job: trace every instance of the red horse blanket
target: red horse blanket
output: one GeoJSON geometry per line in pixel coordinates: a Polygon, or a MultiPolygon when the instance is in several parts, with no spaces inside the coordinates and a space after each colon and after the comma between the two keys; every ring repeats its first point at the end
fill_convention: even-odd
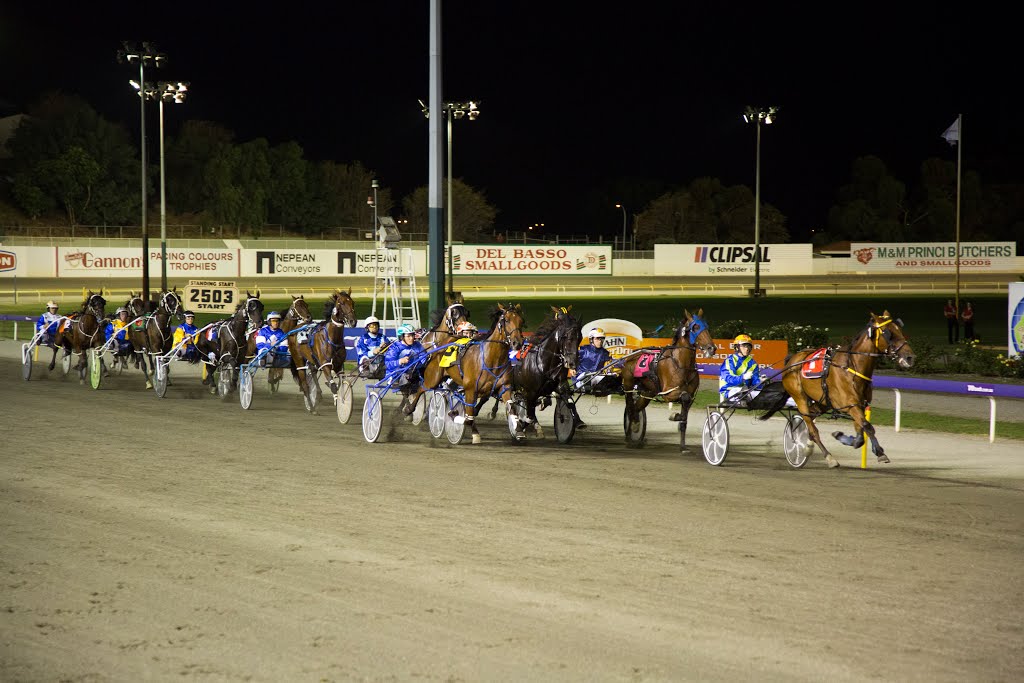
{"type": "Polygon", "coordinates": [[[824,364],[826,349],[823,348],[816,351],[804,361],[801,373],[804,378],[809,379],[813,379],[820,378],[824,373],[824,364]]]}

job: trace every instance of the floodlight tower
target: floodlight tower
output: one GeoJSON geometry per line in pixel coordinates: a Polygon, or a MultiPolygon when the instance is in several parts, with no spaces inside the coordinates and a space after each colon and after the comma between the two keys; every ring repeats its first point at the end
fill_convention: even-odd
{"type": "Polygon", "coordinates": [[[755,280],[754,289],[750,292],[753,297],[762,297],[765,293],[760,287],[760,265],[761,259],[760,242],[760,170],[761,124],[770,125],[774,122],[779,110],[777,106],[761,107],[756,108],[748,106],[743,116],[745,122],[756,124],[756,157],[755,180],[755,222],[754,231],[755,253],[755,280]]]}
{"type": "Polygon", "coordinates": [[[125,63],[132,65],[138,64],[139,70],[138,90],[140,95],[141,140],[141,213],[143,282],[142,287],[146,301],[150,298],[149,279],[148,239],[147,216],[147,178],[146,155],[145,116],[145,70],[146,66],[162,67],[166,61],[166,55],[157,51],[155,45],[150,42],[143,42],[140,49],[135,43],[123,42],[123,49],[117,52],[117,58],[120,63],[125,63]]]}

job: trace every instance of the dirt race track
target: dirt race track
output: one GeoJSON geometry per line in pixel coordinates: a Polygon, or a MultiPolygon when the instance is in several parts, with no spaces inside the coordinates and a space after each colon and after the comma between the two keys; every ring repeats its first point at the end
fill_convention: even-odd
{"type": "Polygon", "coordinates": [[[695,451],[681,456],[664,407],[651,408],[647,447],[630,451],[621,441],[621,404],[601,404],[571,445],[559,447],[550,434],[550,412],[541,413],[549,438],[513,446],[502,421],[482,424],[485,446],[434,444],[426,429],[395,421],[387,443],[365,443],[357,409],[350,425],[339,425],[328,402],[319,416],[306,415],[292,381],[271,398],[260,374],[252,411],[201,390],[195,369],[176,362],[167,398],[158,400],[135,372],[107,380],[98,392],[53,373],[22,382],[14,344],[4,344],[0,365],[5,440],[0,457],[0,568],[3,576],[0,627],[0,681],[245,680],[278,681],[386,680],[1017,681],[1024,679],[1024,448],[1017,442],[878,429],[893,462],[859,470],[859,451],[835,445],[844,468],[829,471],[817,453],[803,470],[791,470],[781,453],[782,420],[756,423],[738,414],[730,423],[733,447],[723,468],[710,467],[699,454],[700,413],[691,414],[688,434],[695,451]]]}

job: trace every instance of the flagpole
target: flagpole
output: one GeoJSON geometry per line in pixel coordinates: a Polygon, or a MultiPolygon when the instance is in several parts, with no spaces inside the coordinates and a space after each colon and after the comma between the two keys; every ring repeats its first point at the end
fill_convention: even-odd
{"type": "Polygon", "coordinates": [[[955,304],[956,308],[957,323],[959,326],[960,306],[959,300],[960,282],[960,227],[961,205],[961,178],[963,137],[962,114],[959,114],[957,121],[957,172],[956,195],[956,215],[955,220],[956,242],[956,252],[955,256],[956,272],[956,280],[955,284],[956,296],[956,300],[955,304]]]}

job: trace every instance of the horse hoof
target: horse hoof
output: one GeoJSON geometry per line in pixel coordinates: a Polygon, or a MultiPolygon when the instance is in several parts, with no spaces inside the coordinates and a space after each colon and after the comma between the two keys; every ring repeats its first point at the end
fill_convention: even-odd
{"type": "Polygon", "coordinates": [[[152,383],[148,381],[146,383],[146,389],[152,389],[153,387],[152,383]]]}
{"type": "Polygon", "coordinates": [[[678,422],[682,421],[682,414],[680,413],[675,413],[668,417],[669,421],[678,422]]]}
{"type": "Polygon", "coordinates": [[[877,461],[880,463],[890,463],[891,461],[884,453],[882,454],[877,455],[877,461]]]}
{"type": "Polygon", "coordinates": [[[478,434],[474,433],[472,437],[472,444],[477,445],[481,444],[482,443],[482,439],[480,434],[478,434]]]}
{"type": "Polygon", "coordinates": [[[543,430],[539,424],[535,424],[534,431],[535,434],[537,438],[544,438],[544,435],[543,430]]]}
{"type": "Polygon", "coordinates": [[[836,459],[829,455],[826,459],[829,468],[837,468],[841,465],[836,459]]]}

